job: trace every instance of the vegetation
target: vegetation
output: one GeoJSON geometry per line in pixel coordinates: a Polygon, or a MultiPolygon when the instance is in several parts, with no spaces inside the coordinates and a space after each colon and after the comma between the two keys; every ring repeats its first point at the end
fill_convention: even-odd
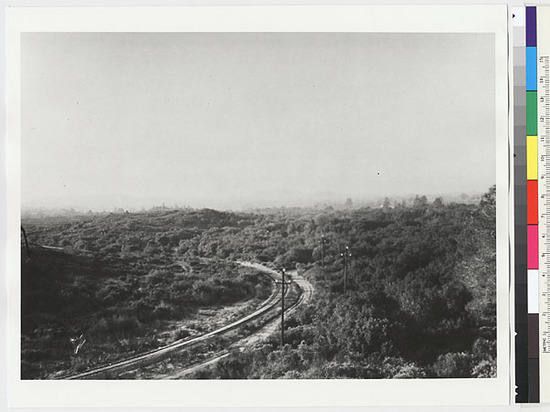
{"type": "MultiPolygon", "coordinates": [[[[313,300],[294,314],[285,325],[286,347],[279,348],[277,337],[234,354],[195,374],[195,378],[401,378],[430,377],[491,377],[496,375],[496,299],[495,190],[493,186],[477,204],[449,203],[417,196],[411,204],[385,202],[381,207],[267,210],[247,213],[234,213],[209,210],[160,210],[136,213],[94,214],[46,219],[36,217],[23,220],[31,244],[32,260],[22,262],[23,340],[23,377],[46,377],[56,370],[79,370],[91,364],[110,362],[115,355],[133,353],[159,345],[158,331],[169,329],[174,322],[189,319],[201,308],[226,305],[245,300],[258,303],[269,294],[270,282],[259,274],[234,263],[239,260],[259,261],[276,267],[299,268],[316,289],[313,300]],[[76,357],[66,338],[72,328],[77,336],[80,330],[93,341],[76,357]],[[341,253],[349,246],[348,284],[344,289],[344,262],[341,253]],[[37,245],[62,248],[58,250],[42,249],[37,245]]],[[[173,333],[199,333],[189,326],[173,333]]]]}
{"type": "Polygon", "coordinates": [[[150,263],[119,261],[108,262],[54,250],[32,248],[32,259],[22,263],[22,378],[45,378],[83,371],[90,367],[108,363],[184,338],[204,333],[212,329],[204,310],[210,307],[214,313],[216,308],[247,300],[246,312],[250,312],[270,294],[272,282],[263,275],[232,263],[197,259],[184,265],[173,264],[153,267],[150,263]],[[79,338],[82,334],[86,342],[76,355],[70,340],[79,338]]]}
{"type": "MultiPolygon", "coordinates": [[[[322,223],[316,227],[315,238],[320,239],[322,234],[332,242],[325,249],[325,264],[319,261],[319,246],[310,243],[313,264],[306,275],[316,288],[313,304],[300,310],[297,316],[286,325],[287,344],[281,350],[276,339],[242,353],[226,358],[208,369],[195,373],[195,378],[408,378],[431,377],[496,377],[495,224],[495,191],[493,187],[477,205],[452,204],[444,205],[438,199],[431,204],[419,197],[413,206],[352,211],[348,213],[322,217],[322,223]],[[348,293],[343,290],[343,262],[338,253],[344,244],[351,245],[353,253],[348,293]]],[[[303,231],[307,232],[318,221],[304,222],[303,231]]],[[[292,250],[285,258],[292,259],[292,250]]]]}

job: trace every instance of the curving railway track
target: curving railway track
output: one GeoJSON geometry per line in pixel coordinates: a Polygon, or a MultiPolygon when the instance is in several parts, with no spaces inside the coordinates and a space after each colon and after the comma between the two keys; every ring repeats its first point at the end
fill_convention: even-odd
{"type": "MultiPolygon", "coordinates": [[[[256,311],[236,321],[208,333],[189,339],[181,339],[170,344],[118,362],[96,368],[80,373],[58,378],[71,380],[80,379],[99,379],[102,375],[114,373],[118,374],[158,362],[178,351],[192,347],[213,337],[231,331],[271,312],[275,315],[279,307],[282,293],[281,288],[276,282],[280,277],[279,273],[265,266],[256,263],[246,262],[237,262],[242,265],[256,269],[266,274],[272,279],[274,287],[273,292],[256,311]]],[[[294,272],[294,281],[301,291],[299,298],[285,309],[285,313],[292,313],[300,305],[308,301],[313,293],[312,285],[294,272]]],[[[278,325],[277,321],[272,321],[257,333],[253,333],[244,340],[248,343],[263,332],[265,334],[266,328],[278,325]]],[[[198,365],[194,365],[182,371],[184,373],[188,370],[206,365],[224,356],[217,355],[198,365]]]]}
{"type": "MultiPolygon", "coordinates": [[[[159,377],[159,379],[169,380],[184,379],[190,374],[196,372],[221,360],[230,355],[230,349],[224,349],[205,360],[188,366],[172,373],[159,377]]],[[[258,330],[252,334],[241,339],[230,347],[232,348],[250,346],[258,342],[267,338],[278,330],[280,326],[280,317],[275,313],[272,318],[258,330]]],[[[300,288],[301,292],[299,297],[284,310],[287,315],[291,314],[300,306],[308,302],[313,295],[314,291],[313,285],[294,271],[288,272],[292,277],[295,284],[300,288]]]]}

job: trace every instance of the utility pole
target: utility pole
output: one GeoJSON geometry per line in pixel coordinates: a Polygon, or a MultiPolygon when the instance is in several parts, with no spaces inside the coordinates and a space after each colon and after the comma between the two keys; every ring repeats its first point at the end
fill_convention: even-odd
{"type": "Polygon", "coordinates": [[[340,255],[343,259],[344,265],[344,292],[346,295],[347,291],[348,271],[348,267],[350,264],[351,257],[352,255],[349,249],[349,246],[346,245],[344,251],[340,253],[340,255]]]}
{"type": "Polygon", "coordinates": [[[285,293],[286,289],[285,286],[291,284],[291,281],[285,281],[286,270],[284,267],[282,270],[282,279],[281,281],[277,281],[276,283],[281,284],[282,291],[281,304],[281,330],[280,343],[282,349],[284,346],[284,313],[285,309],[284,302],[285,293]]]}
{"type": "Polygon", "coordinates": [[[30,254],[30,251],[29,246],[25,229],[21,225],[21,230],[23,234],[25,242],[26,249],[28,258],[29,260],[31,256],[30,254]]]}
{"type": "Polygon", "coordinates": [[[322,253],[322,267],[324,270],[325,253],[325,244],[326,240],[324,235],[325,234],[321,235],[321,239],[322,253]]]}
{"type": "Polygon", "coordinates": [[[351,261],[352,255],[350,250],[348,246],[346,249],[348,253],[347,260],[347,272],[348,278],[352,279],[351,278],[351,261]]]}
{"type": "Polygon", "coordinates": [[[286,271],[284,267],[282,270],[282,287],[281,308],[281,350],[284,346],[284,313],[285,307],[284,309],[285,291],[285,275],[286,271]]]}

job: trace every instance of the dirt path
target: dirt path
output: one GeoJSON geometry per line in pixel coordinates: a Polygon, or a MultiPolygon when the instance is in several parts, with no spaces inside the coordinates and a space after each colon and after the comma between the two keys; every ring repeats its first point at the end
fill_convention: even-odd
{"type": "MultiPolygon", "coordinates": [[[[231,345],[233,347],[238,347],[243,351],[245,347],[249,347],[265,340],[278,331],[281,322],[279,316],[255,332],[231,345]]],[[[294,271],[287,272],[301,290],[300,296],[296,303],[284,311],[287,316],[296,311],[298,307],[309,302],[314,293],[314,289],[312,284],[294,270],[294,271]]],[[[199,363],[173,373],[168,374],[157,378],[167,380],[184,379],[189,375],[198,371],[203,368],[211,365],[228,356],[230,354],[225,350],[214,355],[206,361],[199,363]]],[[[261,265],[257,264],[247,264],[247,266],[253,267],[258,270],[272,270],[261,265]]]]}
{"type": "MultiPolygon", "coordinates": [[[[174,353],[205,341],[212,337],[235,329],[264,315],[277,312],[281,298],[281,287],[275,286],[271,295],[256,311],[236,321],[203,335],[189,339],[182,339],[165,346],[122,361],[89,370],[85,372],[60,379],[99,379],[106,374],[118,374],[162,361],[174,353]]],[[[300,305],[308,301],[313,293],[313,286],[294,271],[288,273],[302,291],[297,303],[287,309],[284,313],[291,313],[300,305]]],[[[242,340],[242,346],[249,345],[264,339],[276,330],[280,322],[279,319],[271,322],[242,340]]],[[[215,354],[206,361],[177,372],[169,377],[158,377],[160,378],[177,379],[183,373],[188,374],[192,370],[197,370],[224,357],[225,352],[215,354]]],[[[243,266],[250,267],[268,274],[275,281],[280,279],[280,274],[274,270],[260,264],[249,262],[237,262],[243,266]]]]}
{"type": "MultiPolygon", "coordinates": [[[[301,290],[301,295],[297,302],[292,306],[285,310],[285,315],[287,316],[295,312],[300,306],[309,302],[313,294],[314,289],[311,283],[301,276],[295,270],[288,273],[301,290]]],[[[277,318],[272,321],[256,332],[238,342],[242,344],[238,346],[250,346],[267,339],[271,335],[275,333],[280,327],[280,318],[277,318]]]]}

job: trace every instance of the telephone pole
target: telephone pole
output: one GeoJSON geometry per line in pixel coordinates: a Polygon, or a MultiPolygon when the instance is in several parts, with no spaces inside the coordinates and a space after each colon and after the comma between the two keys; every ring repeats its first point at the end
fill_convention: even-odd
{"type": "Polygon", "coordinates": [[[350,265],[350,262],[352,255],[350,251],[349,246],[346,245],[344,251],[340,253],[340,255],[343,259],[344,265],[344,292],[346,295],[347,291],[348,273],[348,269],[350,265]]]}
{"type": "Polygon", "coordinates": [[[28,259],[30,259],[31,255],[30,256],[30,251],[27,237],[25,229],[21,225],[21,230],[23,234],[24,239],[27,253],[28,259]]]}
{"type": "Polygon", "coordinates": [[[321,239],[322,253],[322,267],[324,270],[325,252],[325,247],[326,239],[324,235],[325,234],[321,235],[321,239]]]}
{"type": "Polygon", "coordinates": [[[281,302],[281,330],[280,343],[282,349],[284,345],[284,313],[285,309],[284,302],[286,287],[284,286],[292,284],[291,283],[291,281],[285,281],[286,270],[284,267],[282,270],[282,279],[281,281],[277,281],[276,283],[281,284],[282,291],[281,302]]]}

